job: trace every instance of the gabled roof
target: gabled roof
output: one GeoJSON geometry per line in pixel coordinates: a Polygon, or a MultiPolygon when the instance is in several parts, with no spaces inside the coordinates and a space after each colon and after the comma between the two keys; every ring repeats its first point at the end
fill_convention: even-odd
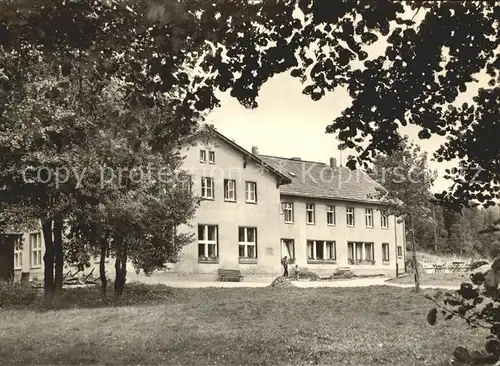
{"type": "Polygon", "coordinates": [[[376,198],[379,194],[378,188],[382,188],[382,186],[371,178],[365,173],[359,170],[353,171],[346,167],[338,167],[332,168],[327,164],[319,162],[305,161],[301,160],[263,155],[258,155],[261,159],[285,175],[291,178],[291,183],[280,188],[281,194],[295,196],[367,203],[381,203],[382,201],[376,198]]]}
{"type": "Polygon", "coordinates": [[[290,184],[292,181],[289,176],[284,174],[278,170],[272,165],[269,164],[260,158],[260,154],[259,156],[253,154],[223,135],[213,128],[210,127],[209,130],[217,137],[229,145],[236,150],[243,154],[244,157],[254,162],[258,165],[264,168],[273,174],[278,178],[280,185],[286,184],[290,184]]]}

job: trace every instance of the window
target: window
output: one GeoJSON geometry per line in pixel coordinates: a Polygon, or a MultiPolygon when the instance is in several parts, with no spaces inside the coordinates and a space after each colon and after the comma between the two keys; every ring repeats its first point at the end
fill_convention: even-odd
{"type": "Polygon", "coordinates": [[[366,242],[348,242],[348,260],[350,264],[375,264],[374,257],[374,243],[366,242]]]}
{"type": "Polygon", "coordinates": [[[382,243],[382,257],[384,262],[389,262],[390,258],[389,253],[389,244],[387,243],[382,243]]]}
{"type": "Polygon", "coordinates": [[[16,239],[15,243],[14,244],[14,268],[15,270],[19,270],[22,269],[22,257],[23,255],[21,243],[21,239],[16,239]]]}
{"type": "Polygon", "coordinates": [[[181,186],[184,193],[190,195],[192,194],[192,177],[187,175],[185,176],[181,176],[181,186]]]}
{"type": "Polygon", "coordinates": [[[255,263],[257,258],[257,232],[256,228],[248,227],[240,227],[238,232],[239,240],[239,255],[240,261],[252,262],[255,263]]]}
{"type": "Polygon", "coordinates": [[[230,201],[235,202],[236,200],[236,181],[234,180],[226,180],[228,179],[224,180],[224,197],[225,201],[230,201]]]}
{"type": "Polygon", "coordinates": [[[335,206],[331,205],[330,205],[328,206],[327,207],[327,225],[335,225],[336,223],[335,206]]]}
{"type": "Polygon", "coordinates": [[[286,255],[288,257],[289,261],[289,263],[293,263],[295,259],[295,251],[294,240],[292,239],[281,239],[282,249],[282,257],[283,259],[286,255]]]}
{"type": "Polygon", "coordinates": [[[346,210],[346,220],[347,226],[355,226],[355,222],[354,209],[353,207],[347,207],[346,210]]]}
{"type": "Polygon", "coordinates": [[[373,226],[373,209],[365,209],[365,221],[366,227],[372,228],[373,226]]]}
{"type": "Polygon", "coordinates": [[[209,163],[211,164],[215,164],[215,152],[213,151],[209,151],[208,158],[209,163]]]}
{"type": "Polygon", "coordinates": [[[307,224],[314,224],[315,222],[315,205],[313,204],[306,204],[306,220],[307,224]]]}
{"type": "Polygon", "coordinates": [[[257,201],[257,186],[255,182],[246,182],[245,184],[246,202],[252,203],[256,203],[257,201]]]}
{"type": "Polygon", "coordinates": [[[218,263],[218,227],[215,225],[198,225],[198,250],[199,262],[207,262],[218,263]]]}
{"type": "Polygon", "coordinates": [[[202,198],[209,199],[214,199],[214,182],[213,178],[206,177],[202,177],[201,180],[201,184],[202,184],[201,188],[202,192],[202,198]]]}
{"type": "Polygon", "coordinates": [[[206,152],[205,150],[200,150],[200,162],[205,163],[207,159],[206,152]]]}
{"type": "Polygon", "coordinates": [[[389,224],[387,212],[386,210],[382,210],[381,213],[381,227],[384,228],[388,228],[389,224]]]}
{"type": "Polygon", "coordinates": [[[42,263],[42,255],[41,240],[41,236],[40,232],[35,234],[30,234],[30,240],[29,238],[30,248],[30,267],[33,268],[41,267],[42,263]]]}
{"type": "Polygon", "coordinates": [[[397,248],[397,253],[398,257],[402,257],[403,253],[402,255],[402,248],[403,247],[399,246],[397,248]]]}
{"type": "Polygon", "coordinates": [[[331,262],[336,260],[336,247],[334,241],[326,241],[308,240],[307,242],[308,262],[321,261],[326,261],[331,262]]]}
{"type": "Polygon", "coordinates": [[[284,219],[285,223],[293,223],[294,221],[294,216],[293,203],[291,202],[283,202],[282,205],[282,209],[284,213],[284,219]]]}

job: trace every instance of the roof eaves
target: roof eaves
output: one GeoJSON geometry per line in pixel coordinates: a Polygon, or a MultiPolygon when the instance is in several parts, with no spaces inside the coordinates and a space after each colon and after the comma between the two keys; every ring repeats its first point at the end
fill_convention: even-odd
{"type": "Polygon", "coordinates": [[[280,193],[285,196],[289,196],[305,198],[311,198],[329,200],[348,202],[373,204],[382,205],[384,204],[384,202],[380,200],[373,200],[367,199],[365,200],[361,199],[349,198],[334,196],[317,195],[311,194],[305,194],[289,192],[280,193]]]}

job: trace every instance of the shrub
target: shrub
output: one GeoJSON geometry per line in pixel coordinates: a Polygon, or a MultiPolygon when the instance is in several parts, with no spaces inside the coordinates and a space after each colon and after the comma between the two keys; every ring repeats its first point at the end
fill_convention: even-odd
{"type": "MultiPolygon", "coordinates": [[[[151,285],[136,283],[127,283],[124,291],[121,297],[120,296],[115,304],[112,300],[114,292],[110,291],[108,295],[109,299],[103,299],[99,286],[76,287],[72,288],[64,288],[62,294],[54,300],[53,307],[57,309],[71,308],[75,307],[84,308],[93,308],[113,305],[124,306],[144,304],[149,304],[162,301],[173,296],[173,289],[163,285],[151,285]]],[[[0,282],[0,306],[44,307],[42,299],[43,291],[32,288],[25,287],[18,283],[9,284],[4,282],[0,282]]]]}
{"type": "MultiPolygon", "coordinates": [[[[150,285],[131,282],[126,285],[123,293],[118,299],[116,303],[112,302],[113,296],[113,292],[109,290],[108,299],[103,299],[99,286],[94,286],[70,288],[64,289],[63,293],[57,304],[58,308],[74,307],[91,308],[112,305],[126,306],[153,303],[165,300],[167,298],[171,297],[173,293],[172,288],[164,285],[150,285]]],[[[108,288],[113,288],[113,283],[110,283],[108,288]]]]}
{"type": "Polygon", "coordinates": [[[308,279],[312,281],[316,281],[320,279],[320,276],[317,274],[313,272],[308,270],[306,271],[302,270],[299,275],[300,277],[300,279],[308,279]]]}
{"type": "Polygon", "coordinates": [[[31,287],[27,287],[19,283],[8,283],[0,280],[0,306],[27,306],[31,305],[36,302],[37,296],[37,291],[31,287]]]}
{"type": "Polygon", "coordinates": [[[471,328],[475,328],[479,327],[489,329],[490,333],[486,338],[484,350],[479,351],[477,350],[470,351],[464,347],[457,347],[454,353],[454,358],[458,361],[463,363],[486,364],[493,364],[500,359],[500,290],[498,289],[500,282],[500,259],[496,259],[489,270],[484,273],[479,272],[470,275],[471,283],[462,283],[459,290],[443,294],[439,292],[432,296],[425,296],[435,303],[436,307],[430,310],[427,316],[428,323],[432,325],[436,323],[438,316],[443,316],[446,321],[456,317],[464,320],[471,328]]]}
{"type": "Polygon", "coordinates": [[[289,279],[285,277],[278,277],[268,286],[271,287],[283,287],[287,288],[290,287],[294,287],[294,286],[290,280],[291,279],[289,279]]]}

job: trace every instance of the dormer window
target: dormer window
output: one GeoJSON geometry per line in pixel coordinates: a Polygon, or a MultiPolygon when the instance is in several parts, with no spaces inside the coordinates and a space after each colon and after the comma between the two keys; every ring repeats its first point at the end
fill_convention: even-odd
{"type": "Polygon", "coordinates": [[[206,150],[200,150],[200,162],[205,163],[206,163],[207,159],[207,154],[206,150]]]}
{"type": "Polygon", "coordinates": [[[209,151],[208,156],[208,160],[210,164],[215,164],[215,152],[213,151],[209,151]]]}

